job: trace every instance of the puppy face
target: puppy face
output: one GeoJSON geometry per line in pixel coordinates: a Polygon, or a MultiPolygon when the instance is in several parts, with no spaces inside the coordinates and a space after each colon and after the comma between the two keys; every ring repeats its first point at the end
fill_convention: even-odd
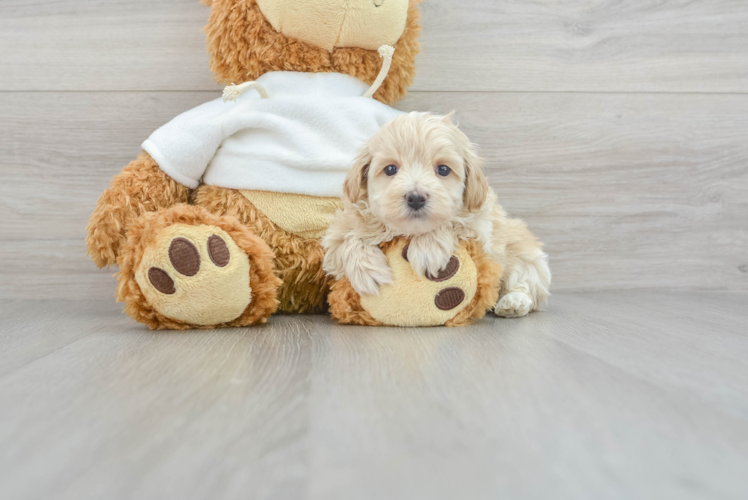
{"type": "Polygon", "coordinates": [[[367,198],[372,212],[393,230],[405,235],[416,235],[431,232],[464,212],[478,211],[488,197],[489,187],[478,158],[468,138],[448,118],[421,113],[411,113],[400,116],[380,129],[365,147],[348,176],[343,194],[353,203],[367,198]]]}

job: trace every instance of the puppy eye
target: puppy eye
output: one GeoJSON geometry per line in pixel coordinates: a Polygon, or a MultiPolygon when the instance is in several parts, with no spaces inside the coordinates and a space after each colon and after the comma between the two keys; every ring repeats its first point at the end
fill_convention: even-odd
{"type": "Polygon", "coordinates": [[[450,174],[451,170],[448,166],[444,165],[441,165],[437,167],[437,174],[444,177],[448,176],[450,174]]]}
{"type": "Polygon", "coordinates": [[[398,167],[394,165],[390,165],[386,167],[385,166],[384,173],[388,176],[393,176],[398,173],[398,167]]]}

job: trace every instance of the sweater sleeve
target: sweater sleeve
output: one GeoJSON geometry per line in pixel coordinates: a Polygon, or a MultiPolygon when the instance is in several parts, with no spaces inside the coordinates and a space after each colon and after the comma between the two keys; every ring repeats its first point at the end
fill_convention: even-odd
{"type": "Polygon", "coordinates": [[[207,167],[224,139],[224,132],[221,119],[234,103],[225,103],[219,98],[179,115],[168,123],[157,130],[143,143],[142,148],[151,155],[161,169],[176,181],[192,189],[197,188],[207,167]]]}

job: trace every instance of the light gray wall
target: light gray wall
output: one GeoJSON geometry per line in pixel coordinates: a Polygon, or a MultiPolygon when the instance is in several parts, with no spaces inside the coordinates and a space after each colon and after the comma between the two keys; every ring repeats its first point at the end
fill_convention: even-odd
{"type": "MultiPolygon", "coordinates": [[[[424,32],[418,78],[402,110],[455,111],[466,132],[481,146],[489,176],[508,212],[525,219],[548,246],[556,291],[662,287],[675,288],[748,289],[748,5],[742,0],[631,2],[622,1],[428,0],[423,4],[424,32]]],[[[23,0],[2,0],[0,10],[0,296],[59,298],[114,297],[113,270],[97,270],[85,255],[85,226],[96,199],[114,175],[137,154],[142,140],[175,115],[221,94],[209,71],[202,29],[210,11],[196,0],[62,0],[40,4],[23,0]]]]}

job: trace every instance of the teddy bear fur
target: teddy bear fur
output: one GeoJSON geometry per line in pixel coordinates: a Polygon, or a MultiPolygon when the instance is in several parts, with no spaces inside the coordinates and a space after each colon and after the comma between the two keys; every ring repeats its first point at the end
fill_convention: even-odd
{"type": "MultiPolygon", "coordinates": [[[[155,312],[138,292],[132,273],[138,264],[131,254],[146,242],[145,220],[157,225],[179,217],[192,217],[193,223],[207,223],[211,216],[232,215],[242,226],[260,238],[272,249],[275,272],[282,282],[277,290],[278,310],[288,313],[312,313],[326,311],[330,280],[321,268],[323,251],[317,238],[306,239],[287,232],[275,225],[236,190],[202,185],[193,191],[167,176],[147,153],[142,153],[112,180],[110,187],[102,194],[88,223],[87,252],[98,267],[105,267],[116,263],[120,266],[118,299],[126,303],[126,313],[153,328],[187,328],[191,326],[168,319],[155,312]],[[188,204],[204,208],[210,214],[198,217],[198,212],[189,210],[188,204]],[[152,215],[176,206],[181,207],[167,216],[152,215]]],[[[204,2],[211,7],[209,22],[205,29],[211,61],[210,65],[219,83],[228,84],[253,80],[270,71],[335,72],[352,75],[369,84],[374,83],[382,63],[377,51],[354,48],[336,48],[331,52],[299,41],[277,32],[264,17],[255,0],[213,0],[204,2]]],[[[398,41],[389,75],[373,97],[389,106],[404,97],[415,76],[415,58],[420,49],[418,39],[421,32],[418,0],[411,0],[404,32],[398,41]]],[[[242,316],[241,321],[219,326],[238,326],[256,323],[260,318],[242,316]]],[[[260,310],[267,316],[272,300],[262,295],[260,310]]],[[[277,285],[263,268],[257,277],[271,285],[277,285]]],[[[245,237],[235,226],[225,231],[245,237]]]]}
{"type": "MultiPolygon", "coordinates": [[[[205,30],[211,59],[210,65],[217,82],[225,85],[253,80],[270,71],[297,71],[314,73],[327,72],[337,72],[356,77],[371,85],[378,75],[382,62],[377,51],[354,48],[335,48],[332,52],[288,37],[276,31],[265,18],[255,0],[213,0],[204,3],[211,5],[211,14],[205,30]]],[[[374,94],[374,98],[388,105],[393,105],[406,96],[407,90],[412,84],[416,74],[415,59],[420,50],[419,38],[421,33],[420,12],[417,7],[421,0],[410,0],[408,15],[404,32],[396,44],[391,69],[379,90],[374,94]]]]}

